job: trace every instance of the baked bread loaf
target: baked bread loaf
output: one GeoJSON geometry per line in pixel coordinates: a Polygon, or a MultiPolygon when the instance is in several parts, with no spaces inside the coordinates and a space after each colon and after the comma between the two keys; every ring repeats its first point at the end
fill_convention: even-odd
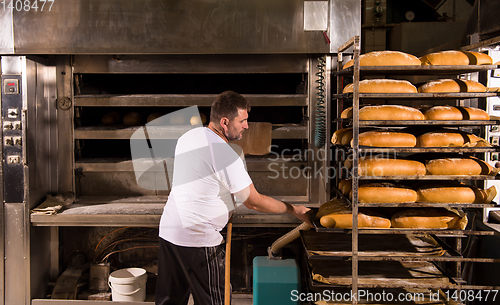
{"type": "Polygon", "coordinates": [[[349,196],[349,194],[352,188],[352,180],[350,179],[344,179],[339,182],[339,184],[338,188],[341,193],[345,196],[349,196]]]}
{"type": "Polygon", "coordinates": [[[490,118],[488,113],[482,109],[470,107],[441,106],[435,106],[425,110],[424,115],[426,120],[489,120],[490,118]]]}
{"type": "Polygon", "coordinates": [[[352,128],[344,128],[335,131],[332,136],[331,141],[332,144],[341,144],[345,145],[347,144],[343,144],[342,141],[343,137],[347,134],[350,134],[350,138],[348,142],[346,143],[349,143],[352,138],[352,128]]]}
{"type": "MultiPolygon", "coordinates": [[[[369,106],[363,106],[359,111],[359,120],[424,120],[424,116],[422,112],[415,108],[407,106],[397,105],[373,105],[369,106]]],[[[353,118],[352,110],[352,106],[342,111],[341,118],[353,118]]]]}
{"type": "Polygon", "coordinates": [[[472,92],[485,92],[486,90],[485,86],[480,83],[476,81],[471,80],[449,79],[441,79],[437,80],[430,81],[422,85],[418,89],[418,93],[449,93],[472,92]]]}
{"type": "MultiPolygon", "coordinates": [[[[352,228],[352,211],[342,199],[334,199],[320,206],[316,217],[320,219],[320,224],[325,227],[330,228],[352,228]]],[[[391,224],[390,218],[384,217],[366,209],[360,209],[358,212],[358,228],[390,228],[391,224]]]]}
{"type": "Polygon", "coordinates": [[[479,52],[467,51],[463,51],[469,58],[469,64],[472,65],[489,65],[493,64],[493,59],[487,54],[479,52]]]}
{"type": "Polygon", "coordinates": [[[445,203],[462,203],[466,204],[479,203],[490,203],[496,195],[496,188],[493,186],[486,190],[483,190],[476,187],[462,184],[455,185],[451,184],[450,185],[432,186],[425,186],[417,188],[418,202],[445,203]]]}
{"type": "MultiPolygon", "coordinates": [[[[154,112],[150,114],[149,114],[146,120],[147,123],[149,123],[163,116],[164,114],[160,112],[154,112]]],[[[159,122],[154,122],[159,124],[157,125],[159,125],[162,123],[158,121],[159,122]]],[[[160,121],[162,121],[161,119],[160,121]]]]}
{"type": "MultiPolygon", "coordinates": [[[[359,159],[358,174],[362,176],[422,176],[426,174],[426,168],[424,164],[417,161],[391,158],[369,157],[363,157],[359,159]]],[[[347,168],[352,168],[352,164],[349,160],[344,163],[347,168]]]]}
{"type": "Polygon", "coordinates": [[[335,198],[325,203],[320,206],[317,213],[316,214],[316,218],[321,218],[321,217],[335,212],[349,210],[348,204],[345,200],[337,198],[335,198]]]}
{"type": "Polygon", "coordinates": [[[478,137],[473,134],[469,134],[458,130],[437,130],[439,131],[434,131],[423,134],[417,137],[416,142],[416,147],[461,147],[467,144],[474,144],[480,141],[485,141],[478,137]]]}
{"type": "MultiPolygon", "coordinates": [[[[367,79],[359,82],[359,92],[362,93],[417,93],[417,88],[412,84],[408,81],[404,80],[384,79],[367,79]]],[[[353,84],[351,83],[344,88],[343,93],[348,93],[353,92],[354,88],[353,84]]]]}
{"type": "Polygon", "coordinates": [[[412,134],[400,132],[388,131],[368,131],[359,134],[359,145],[381,147],[415,147],[417,142],[416,137],[412,134]]]}
{"type": "Polygon", "coordinates": [[[130,113],[126,113],[123,117],[123,124],[125,125],[132,126],[141,125],[142,123],[142,117],[140,113],[136,112],[128,112],[130,113]]]}
{"type": "MultiPolygon", "coordinates": [[[[335,144],[350,145],[352,141],[353,137],[353,132],[352,128],[344,128],[346,129],[341,129],[335,132],[332,136],[332,143],[335,144]]],[[[368,131],[372,129],[363,128],[360,128],[359,132],[362,133],[368,131]]]]}
{"type": "MultiPolygon", "coordinates": [[[[344,212],[337,212],[326,215],[320,218],[320,224],[325,227],[330,228],[337,228],[348,229],[352,228],[352,212],[349,210],[344,212]]],[[[372,215],[368,215],[364,213],[358,213],[358,228],[391,228],[391,220],[385,217],[372,215]]]]}
{"type": "MultiPolygon", "coordinates": [[[[358,201],[362,203],[409,203],[416,202],[418,197],[416,191],[412,189],[405,187],[396,185],[389,183],[368,183],[358,187],[358,201]]],[[[350,197],[352,198],[352,191],[351,189],[350,197]]]]}
{"type": "MultiPolygon", "coordinates": [[[[406,53],[398,51],[374,51],[364,54],[360,55],[360,66],[420,66],[421,64],[420,60],[416,56],[406,53]]],[[[343,70],[344,69],[351,67],[354,63],[353,59],[351,59],[343,66],[343,70]]]]}
{"type": "Polygon", "coordinates": [[[345,109],[341,112],[341,118],[345,119],[346,118],[352,118],[353,116],[353,107],[349,107],[345,109]]]}
{"type": "Polygon", "coordinates": [[[476,158],[456,157],[458,158],[445,158],[435,159],[427,161],[425,165],[427,170],[428,174],[433,175],[494,175],[498,173],[498,169],[494,168],[490,165],[484,161],[476,158]]]}
{"type": "Polygon", "coordinates": [[[443,51],[431,53],[421,57],[420,58],[422,65],[485,65],[492,64],[492,58],[488,55],[483,53],[475,52],[463,51],[449,50],[447,51],[443,51]]]}
{"type": "Polygon", "coordinates": [[[105,125],[113,125],[120,124],[122,121],[122,117],[120,113],[116,111],[112,111],[105,114],[101,119],[101,123],[105,125]]]}
{"type": "Polygon", "coordinates": [[[421,208],[417,209],[410,209],[401,211],[394,214],[391,218],[391,224],[393,228],[427,229],[447,229],[464,230],[467,224],[467,216],[462,212],[453,212],[447,209],[425,208],[421,208]]]}

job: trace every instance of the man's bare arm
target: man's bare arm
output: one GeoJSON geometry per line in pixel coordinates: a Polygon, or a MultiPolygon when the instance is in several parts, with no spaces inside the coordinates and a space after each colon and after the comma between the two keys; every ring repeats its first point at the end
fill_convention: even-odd
{"type": "Polygon", "coordinates": [[[252,183],[248,187],[237,193],[234,195],[239,199],[240,199],[247,208],[260,212],[274,214],[282,214],[287,213],[292,215],[301,220],[311,224],[309,219],[306,214],[310,209],[304,206],[293,205],[280,201],[268,196],[261,194],[257,191],[252,183]]]}

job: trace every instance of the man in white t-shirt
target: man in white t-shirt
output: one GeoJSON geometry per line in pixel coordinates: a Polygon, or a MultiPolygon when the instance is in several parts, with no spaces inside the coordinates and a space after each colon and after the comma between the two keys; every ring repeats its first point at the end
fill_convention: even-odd
{"type": "Polygon", "coordinates": [[[303,206],[291,205],[261,194],[257,192],[241,158],[227,142],[241,139],[243,133],[248,127],[248,113],[250,106],[247,100],[236,92],[226,91],[217,96],[211,107],[210,121],[208,128],[202,127],[190,130],[179,138],[175,151],[173,185],[160,221],[160,244],[158,273],[155,305],[186,305],[191,292],[196,304],[205,304],[224,305],[225,250],[222,244],[223,238],[220,232],[227,224],[234,206],[234,195],[247,207],[260,212],[278,214],[289,213],[301,220],[309,222],[306,214],[309,209],[303,206]]]}

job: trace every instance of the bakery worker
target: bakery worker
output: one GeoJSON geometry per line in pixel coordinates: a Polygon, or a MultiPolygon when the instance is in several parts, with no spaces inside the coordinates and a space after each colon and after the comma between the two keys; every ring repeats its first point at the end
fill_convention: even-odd
{"type": "Polygon", "coordinates": [[[179,305],[187,304],[190,292],[196,304],[224,305],[224,296],[225,254],[222,235],[219,233],[227,224],[234,206],[234,197],[240,200],[247,208],[261,212],[277,214],[289,213],[301,220],[309,222],[305,213],[310,209],[304,206],[291,205],[261,194],[256,190],[247,172],[243,161],[227,142],[241,139],[243,133],[248,127],[248,113],[250,106],[247,100],[236,92],[226,91],[217,96],[211,107],[210,121],[208,127],[195,128],[182,135],[178,140],[175,150],[174,168],[171,191],[163,211],[160,222],[159,260],[155,304],[160,305],[172,304],[179,305]]]}

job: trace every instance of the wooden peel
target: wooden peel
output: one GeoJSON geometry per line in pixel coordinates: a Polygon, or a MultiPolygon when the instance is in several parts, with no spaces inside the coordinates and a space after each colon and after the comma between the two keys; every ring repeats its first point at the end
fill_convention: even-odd
{"type": "Polygon", "coordinates": [[[249,128],[244,132],[241,139],[237,141],[233,141],[229,142],[239,145],[243,149],[244,155],[264,155],[269,154],[271,149],[272,131],[272,124],[268,122],[249,122],[248,124],[249,128]]]}
{"type": "Polygon", "coordinates": [[[231,217],[227,225],[226,246],[226,251],[225,272],[225,305],[230,305],[231,297],[230,275],[230,266],[231,246],[232,224],[232,217],[231,217]]]}

